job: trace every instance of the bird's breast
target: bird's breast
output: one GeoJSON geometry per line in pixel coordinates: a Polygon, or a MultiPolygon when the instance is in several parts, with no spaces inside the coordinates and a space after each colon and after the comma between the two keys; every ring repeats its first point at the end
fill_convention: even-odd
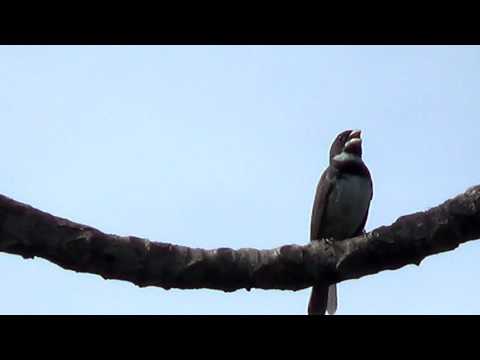
{"type": "Polygon", "coordinates": [[[372,193],[371,185],[368,178],[354,175],[343,175],[337,179],[330,194],[326,211],[325,227],[322,231],[326,237],[332,237],[338,239],[343,239],[353,236],[362,224],[369,207],[372,193]]]}

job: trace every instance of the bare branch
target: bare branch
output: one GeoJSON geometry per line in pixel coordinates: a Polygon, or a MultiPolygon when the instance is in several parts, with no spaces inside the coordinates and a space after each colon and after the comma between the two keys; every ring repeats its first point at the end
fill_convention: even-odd
{"type": "Polygon", "coordinates": [[[323,282],[327,284],[360,277],[389,269],[397,269],[409,264],[419,264],[426,256],[455,249],[461,243],[480,238],[480,184],[434,208],[402,217],[389,226],[382,226],[365,235],[349,239],[330,245],[322,240],[304,246],[288,245],[269,250],[220,248],[212,250],[197,249],[165,243],[155,242],[132,236],[125,237],[106,234],[94,228],[51,215],[4,196],[0,195],[0,251],[20,255],[26,258],[41,257],[67,269],[101,275],[104,279],[115,279],[128,281],[140,286],[158,286],[167,289],[172,288],[189,289],[206,288],[230,291],[246,288],[297,290],[309,287],[314,283],[323,282]]]}

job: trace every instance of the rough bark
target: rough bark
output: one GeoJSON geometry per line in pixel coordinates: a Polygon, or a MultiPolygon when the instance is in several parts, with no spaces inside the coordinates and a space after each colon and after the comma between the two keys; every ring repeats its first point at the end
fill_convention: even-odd
{"type": "Polygon", "coordinates": [[[317,241],[304,246],[288,245],[269,250],[220,248],[211,250],[191,248],[167,243],[155,242],[133,236],[121,236],[106,234],[94,228],[51,215],[4,196],[0,195],[0,251],[21,255],[26,258],[41,257],[67,269],[101,275],[104,279],[115,279],[128,281],[140,286],[157,286],[167,289],[173,288],[188,289],[206,288],[230,291],[255,288],[270,289],[299,290],[320,282],[327,284],[374,274],[387,269],[397,269],[409,264],[419,264],[426,256],[455,249],[459,244],[480,238],[480,184],[430,210],[401,217],[389,226],[382,226],[364,235],[332,244],[325,241],[317,241]]]}

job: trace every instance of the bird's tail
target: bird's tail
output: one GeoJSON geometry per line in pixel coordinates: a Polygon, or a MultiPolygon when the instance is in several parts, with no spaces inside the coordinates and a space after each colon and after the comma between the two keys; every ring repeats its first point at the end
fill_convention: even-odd
{"type": "Polygon", "coordinates": [[[334,284],[329,286],[328,295],[327,307],[327,311],[329,315],[334,315],[337,309],[337,286],[338,285],[334,284]]]}
{"type": "Polygon", "coordinates": [[[308,315],[324,315],[326,311],[331,315],[335,314],[337,307],[337,293],[336,284],[328,286],[313,286],[308,306],[308,315]]]}

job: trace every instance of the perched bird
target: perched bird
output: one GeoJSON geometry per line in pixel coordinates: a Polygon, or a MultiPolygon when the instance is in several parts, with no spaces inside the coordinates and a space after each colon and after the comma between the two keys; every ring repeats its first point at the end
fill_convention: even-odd
{"type": "MultiPolygon", "coordinates": [[[[324,239],[332,241],[337,241],[356,236],[362,234],[367,219],[370,203],[373,193],[372,179],[369,171],[362,159],[362,142],[360,130],[347,130],[337,136],[330,148],[330,160],[328,168],[324,171],[317,186],[312,212],[310,235],[310,241],[318,241],[324,239]]],[[[325,310],[330,314],[335,314],[337,307],[337,293],[336,284],[328,286],[313,285],[308,307],[308,315],[325,314],[325,310]]]]}

